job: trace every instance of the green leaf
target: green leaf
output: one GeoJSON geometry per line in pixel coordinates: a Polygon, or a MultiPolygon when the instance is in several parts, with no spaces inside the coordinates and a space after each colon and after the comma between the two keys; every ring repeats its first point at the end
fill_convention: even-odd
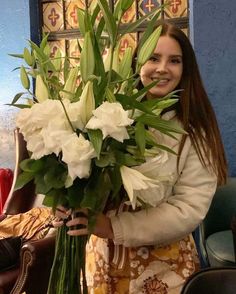
{"type": "Polygon", "coordinates": [[[20,109],[29,108],[31,108],[31,106],[27,104],[6,104],[4,105],[14,106],[20,109]]]}
{"type": "Polygon", "coordinates": [[[22,161],[21,160],[20,167],[21,169],[26,172],[36,173],[44,168],[44,161],[39,159],[39,160],[30,159],[26,159],[22,161]]]}
{"type": "Polygon", "coordinates": [[[151,17],[155,14],[157,13],[157,11],[161,8],[159,7],[157,8],[156,8],[147,14],[143,16],[136,21],[135,22],[129,23],[129,25],[119,30],[119,32],[121,35],[122,36],[129,33],[133,33],[140,25],[151,17]]]}
{"type": "Polygon", "coordinates": [[[67,196],[68,206],[75,209],[81,207],[81,202],[84,196],[84,190],[88,182],[88,180],[82,179],[77,179],[79,178],[75,179],[73,185],[67,189],[67,196]]]}
{"type": "Polygon", "coordinates": [[[80,69],[83,82],[87,82],[90,76],[94,74],[95,64],[95,60],[93,50],[93,46],[92,42],[91,33],[90,32],[86,32],[84,40],[83,47],[81,54],[80,63],[80,69]]]}
{"type": "Polygon", "coordinates": [[[147,131],[146,134],[146,140],[147,144],[154,146],[155,146],[160,149],[164,150],[172,154],[177,155],[175,151],[174,151],[170,148],[169,147],[162,144],[158,144],[156,141],[156,139],[153,134],[149,131],[147,131]]]}
{"type": "Polygon", "coordinates": [[[44,33],[43,36],[43,38],[40,44],[40,50],[41,48],[43,52],[45,48],[48,44],[48,39],[49,33],[44,33]]]}
{"type": "MultiPolygon", "coordinates": [[[[102,35],[104,31],[105,23],[104,17],[101,17],[101,18],[98,24],[95,35],[96,35],[96,40],[100,42],[98,43],[103,43],[100,41],[104,41],[104,38],[106,37],[102,36],[102,35]]],[[[102,49],[101,52],[103,51],[102,49]]]]}
{"type": "Polygon", "coordinates": [[[111,152],[106,153],[102,153],[99,158],[95,160],[95,162],[96,166],[97,166],[101,168],[102,168],[113,165],[115,164],[116,160],[114,155],[113,152],[109,151],[111,152]]]}
{"type": "Polygon", "coordinates": [[[158,83],[159,82],[155,81],[153,82],[148,85],[144,87],[136,93],[131,96],[131,99],[134,100],[138,100],[144,96],[148,91],[158,83]]]}
{"type": "Polygon", "coordinates": [[[167,134],[172,133],[187,134],[187,132],[177,125],[178,124],[172,121],[169,121],[162,119],[159,117],[154,116],[146,114],[144,114],[137,118],[137,121],[141,122],[144,124],[154,128],[162,132],[167,134]]]}
{"type": "Polygon", "coordinates": [[[30,45],[33,51],[35,51],[37,53],[37,57],[41,59],[43,62],[43,60],[47,60],[49,58],[44,54],[43,49],[42,49],[36,45],[33,41],[29,40],[30,45]]]}
{"type": "Polygon", "coordinates": [[[79,8],[78,7],[77,12],[78,22],[80,31],[83,36],[85,36],[85,24],[84,19],[85,15],[84,10],[83,10],[79,8]]]}
{"type": "Polygon", "coordinates": [[[44,194],[44,195],[48,193],[51,189],[53,187],[49,184],[47,185],[44,179],[44,174],[42,173],[38,173],[36,174],[35,175],[35,180],[36,190],[36,194],[44,194]]]}
{"type": "Polygon", "coordinates": [[[122,0],[118,0],[117,2],[116,0],[113,16],[114,14],[115,19],[118,20],[122,17],[123,13],[122,8],[121,10],[121,6],[122,0]]]}
{"type": "Polygon", "coordinates": [[[145,139],[145,134],[146,132],[144,124],[140,122],[138,122],[135,127],[135,140],[137,144],[137,145],[139,148],[141,155],[144,155],[146,142],[145,139]]]}
{"type": "Polygon", "coordinates": [[[15,104],[22,96],[23,95],[27,93],[25,92],[20,92],[22,93],[17,93],[14,97],[11,103],[11,104],[15,104]]]}
{"type": "Polygon", "coordinates": [[[97,213],[102,212],[104,208],[108,198],[110,192],[112,187],[110,181],[108,174],[104,171],[100,169],[98,169],[93,172],[91,176],[88,184],[85,189],[84,198],[81,203],[81,207],[83,207],[87,208],[92,211],[97,213]]]}
{"type": "MultiPolygon", "coordinates": [[[[91,18],[91,22],[92,26],[94,26],[96,19],[100,11],[100,8],[98,4],[97,4],[92,14],[91,18]]],[[[101,19],[100,20],[101,22],[101,19]]]]}
{"type": "Polygon", "coordinates": [[[130,8],[134,2],[134,0],[121,0],[121,8],[124,12],[128,10],[130,8]]]}
{"type": "Polygon", "coordinates": [[[135,158],[131,155],[117,150],[116,152],[115,150],[116,161],[119,166],[123,165],[131,167],[131,166],[135,166],[139,165],[144,162],[144,160],[136,158],[135,158]]]}
{"type": "Polygon", "coordinates": [[[114,16],[113,15],[110,10],[110,9],[106,0],[98,0],[98,3],[103,14],[106,25],[107,30],[110,37],[111,44],[114,46],[116,41],[117,32],[117,28],[114,16]]]}
{"type": "Polygon", "coordinates": [[[9,56],[18,58],[23,59],[24,57],[24,55],[22,54],[8,54],[9,56]]]}
{"type": "MultiPolygon", "coordinates": [[[[17,178],[16,183],[14,189],[15,190],[21,189],[23,187],[32,180],[34,179],[34,174],[33,174],[29,172],[22,172],[22,174],[21,172],[17,178]]],[[[27,195],[26,196],[27,198],[27,195]]]]}
{"type": "Polygon", "coordinates": [[[22,64],[20,71],[20,76],[21,82],[24,88],[28,90],[29,90],[30,86],[30,82],[24,66],[22,64]]]}
{"type": "Polygon", "coordinates": [[[68,202],[66,198],[66,193],[65,189],[52,189],[46,193],[43,201],[43,205],[50,207],[55,211],[56,207],[60,205],[67,207],[68,206],[68,202]]]}
{"type": "Polygon", "coordinates": [[[153,109],[164,109],[169,107],[175,104],[180,100],[178,99],[171,98],[169,99],[165,99],[155,98],[157,99],[152,99],[141,102],[147,107],[153,109]]]}
{"type": "Polygon", "coordinates": [[[89,15],[87,8],[85,11],[84,19],[85,29],[85,33],[89,32],[92,33],[93,31],[93,27],[91,23],[91,18],[90,13],[89,15]]]}
{"type": "Polygon", "coordinates": [[[118,196],[120,191],[123,184],[120,171],[120,166],[116,165],[112,168],[108,170],[110,178],[110,179],[112,186],[112,193],[111,198],[113,201],[120,200],[118,196]]]}
{"type": "Polygon", "coordinates": [[[45,174],[44,177],[45,184],[51,188],[49,189],[55,188],[53,189],[58,189],[63,187],[65,186],[65,182],[67,178],[67,171],[61,164],[57,163],[57,164],[50,167],[45,174]]]}
{"type": "Polygon", "coordinates": [[[96,152],[98,159],[100,156],[100,154],[103,140],[103,136],[102,131],[98,129],[96,130],[88,129],[88,135],[91,142],[96,152]]]}
{"type": "Polygon", "coordinates": [[[97,40],[99,40],[100,36],[98,39],[97,35],[95,38],[94,36],[93,52],[94,52],[95,66],[94,74],[103,78],[105,77],[105,72],[103,58],[99,48],[99,45],[97,40]]]}

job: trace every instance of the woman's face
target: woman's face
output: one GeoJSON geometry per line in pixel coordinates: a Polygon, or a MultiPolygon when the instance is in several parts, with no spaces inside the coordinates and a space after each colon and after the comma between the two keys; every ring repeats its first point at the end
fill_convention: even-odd
{"type": "Polygon", "coordinates": [[[161,36],[159,39],[156,47],[153,54],[147,62],[142,66],[140,74],[143,85],[146,86],[154,81],[159,80],[158,84],[149,90],[148,98],[152,97],[157,98],[163,97],[175,89],[178,85],[181,79],[183,70],[182,51],[180,46],[178,42],[174,39],[168,36],[161,36]]]}

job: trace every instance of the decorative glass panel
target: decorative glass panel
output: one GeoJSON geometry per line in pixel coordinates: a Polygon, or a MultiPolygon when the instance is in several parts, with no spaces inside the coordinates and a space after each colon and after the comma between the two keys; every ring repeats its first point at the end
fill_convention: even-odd
{"type": "Polygon", "coordinates": [[[61,1],[59,2],[52,2],[43,4],[43,31],[46,32],[55,32],[60,31],[64,29],[64,25],[63,8],[61,1]]]}
{"type": "Polygon", "coordinates": [[[147,14],[157,7],[158,7],[162,4],[162,0],[139,0],[135,2],[138,2],[138,11],[139,17],[143,17],[142,16],[147,14]]]}
{"type": "Polygon", "coordinates": [[[185,17],[189,14],[188,13],[187,1],[181,0],[166,0],[163,2],[168,3],[170,4],[165,8],[164,15],[165,18],[172,18],[185,17]]]}
{"type": "MultiPolygon", "coordinates": [[[[87,4],[92,11],[97,4],[97,0],[41,0],[42,16],[42,32],[49,32],[49,40],[55,42],[61,50],[69,56],[78,58],[80,53],[79,54],[77,39],[81,37],[80,34],[77,16],[77,8],[84,9],[87,4]],[[58,41],[60,40],[64,40],[64,42],[58,41]]],[[[136,0],[124,15],[121,22],[124,25],[133,22],[150,12],[154,9],[162,5],[166,6],[160,15],[159,19],[169,19],[183,30],[188,37],[188,0],[136,0]]],[[[121,54],[127,46],[136,47],[140,35],[145,29],[145,23],[136,30],[138,31],[124,37],[121,42],[121,54]]],[[[107,0],[110,6],[114,8],[115,4],[118,0],[107,0]]],[[[75,65],[79,61],[75,59],[71,59],[71,63],[75,65]]],[[[99,20],[101,14],[99,14],[96,19],[99,20]]],[[[54,49],[52,47],[52,55],[54,49]]],[[[106,50],[103,54],[106,55],[106,50]]]]}

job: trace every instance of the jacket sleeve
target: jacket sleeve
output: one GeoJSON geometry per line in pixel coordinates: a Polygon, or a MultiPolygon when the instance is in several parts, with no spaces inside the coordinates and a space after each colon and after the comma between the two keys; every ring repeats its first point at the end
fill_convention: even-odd
{"type": "Polygon", "coordinates": [[[123,244],[123,246],[132,247],[147,245],[155,245],[157,246],[166,245],[183,238],[193,231],[204,218],[208,210],[217,185],[217,176],[202,165],[192,144],[188,151],[181,173],[172,189],[172,194],[168,197],[166,201],[155,207],[135,212],[123,212],[116,216],[111,216],[111,221],[114,234],[114,244],[123,244]]]}

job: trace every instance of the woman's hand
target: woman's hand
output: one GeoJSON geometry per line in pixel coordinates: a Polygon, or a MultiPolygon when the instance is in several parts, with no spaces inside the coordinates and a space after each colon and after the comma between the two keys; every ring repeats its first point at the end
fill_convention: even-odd
{"type": "Polygon", "coordinates": [[[71,210],[67,210],[63,207],[58,207],[56,210],[56,216],[62,220],[53,223],[55,227],[61,226],[64,222],[69,228],[68,235],[75,236],[79,236],[86,235],[90,233],[91,233],[101,238],[105,238],[112,239],[114,238],[114,236],[111,224],[110,218],[103,214],[99,214],[96,218],[95,224],[93,228],[92,232],[89,232],[88,227],[88,210],[86,209],[80,209],[76,211],[75,215],[74,217],[71,210]],[[69,218],[71,218],[67,221],[65,220],[69,218]],[[76,226],[80,228],[75,228],[76,226]]]}

